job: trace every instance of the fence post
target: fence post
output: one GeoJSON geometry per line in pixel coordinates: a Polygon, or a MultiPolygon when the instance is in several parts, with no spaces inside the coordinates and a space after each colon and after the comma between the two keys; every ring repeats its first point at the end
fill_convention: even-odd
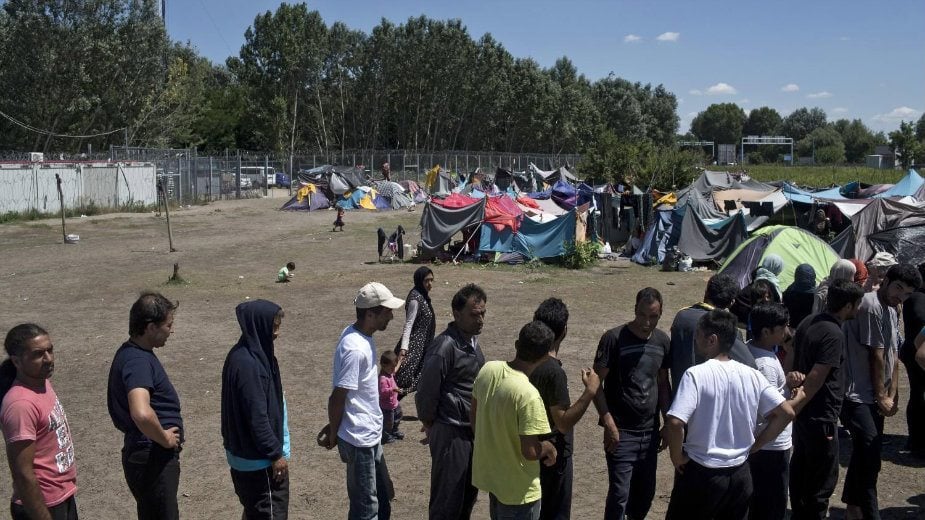
{"type": "MultiPolygon", "coordinates": [[[[265,163],[263,173],[265,178],[263,179],[265,187],[265,191],[264,195],[269,196],[270,183],[268,177],[269,163],[267,154],[265,157],[265,163]]],[[[274,176],[274,186],[275,184],[275,174],[274,176]]]]}
{"type": "Polygon", "coordinates": [[[208,184],[209,196],[209,201],[212,201],[214,196],[213,191],[214,182],[213,177],[213,159],[211,155],[209,157],[209,180],[208,184]]]}
{"type": "Polygon", "coordinates": [[[241,156],[242,155],[238,154],[238,161],[236,175],[236,199],[241,199],[241,177],[242,161],[241,156]]]}

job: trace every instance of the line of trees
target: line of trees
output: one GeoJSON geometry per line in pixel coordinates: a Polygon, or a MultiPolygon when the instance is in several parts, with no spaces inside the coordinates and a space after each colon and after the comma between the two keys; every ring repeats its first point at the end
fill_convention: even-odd
{"type": "MultiPolygon", "coordinates": [[[[795,143],[795,155],[813,158],[820,164],[864,164],[866,155],[873,153],[876,145],[889,144],[898,152],[900,163],[907,169],[914,159],[919,163],[925,161],[925,114],[916,123],[902,121],[899,129],[888,134],[872,131],[860,119],[828,121],[825,111],[820,108],[799,108],[783,118],[775,109],[767,106],[752,110],[746,115],[745,111],[734,103],[712,104],[693,119],[690,132],[686,137],[713,141],[726,144],[740,144],[742,136],[783,136],[793,138],[795,143]]],[[[766,146],[747,154],[749,163],[778,162],[782,160],[782,147],[766,146]]]]}

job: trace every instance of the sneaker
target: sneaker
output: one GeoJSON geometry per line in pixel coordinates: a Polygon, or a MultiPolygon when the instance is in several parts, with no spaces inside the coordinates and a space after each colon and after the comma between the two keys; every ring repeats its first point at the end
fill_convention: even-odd
{"type": "Polygon", "coordinates": [[[403,440],[405,436],[403,432],[398,431],[394,431],[391,435],[395,439],[399,440],[403,440]]]}
{"type": "Polygon", "coordinates": [[[382,445],[389,444],[395,441],[396,439],[397,438],[392,435],[388,434],[383,434],[381,442],[382,445]]]}

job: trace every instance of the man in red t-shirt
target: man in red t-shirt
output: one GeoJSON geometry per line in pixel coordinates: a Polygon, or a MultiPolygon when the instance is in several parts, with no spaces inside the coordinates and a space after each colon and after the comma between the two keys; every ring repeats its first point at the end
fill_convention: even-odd
{"type": "Polygon", "coordinates": [[[21,324],[8,331],[4,344],[9,358],[0,365],[0,418],[14,485],[11,512],[13,519],[70,520],[78,518],[75,498],[76,490],[76,467],[72,438],[66,415],[49,380],[54,370],[53,345],[46,330],[36,324],[21,324]]]}

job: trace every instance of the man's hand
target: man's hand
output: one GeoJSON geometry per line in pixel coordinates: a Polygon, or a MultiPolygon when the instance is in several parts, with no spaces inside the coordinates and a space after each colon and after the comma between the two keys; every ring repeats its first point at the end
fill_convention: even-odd
{"type": "Polygon", "coordinates": [[[604,434],[603,443],[606,452],[614,452],[619,444],[620,438],[619,430],[611,418],[611,420],[604,420],[604,434]]]}
{"type": "Polygon", "coordinates": [[[591,395],[596,394],[600,386],[600,377],[590,368],[583,368],[581,371],[581,376],[582,382],[586,389],[591,395]]]}
{"type": "Polygon", "coordinates": [[[172,450],[177,448],[180,444],[180,435],[178,427],[173,427],[164,430],[166,442],[161,444],[164,448],[172,450]]]}
{"type": "Polygon", "coordinates": [[[658,450],[659,452],[663,451],[668,448],[668,439],[666,435],[666,431],[664,425],[660,431],[660,440],[658,450]]]}
{"type": "Polygon", "coordinates": [[[673,455],[670,457],[675,469],[679,474],[683,474],[686,464],[691,460],[682,450],[679,455],[675,456],[673,455]]]}
{"type": "Polygon", "coordinates": [[[896,404],[893,399],[887,396],[877,397],[876,401],[880,414],[887,417],[894,415],[896,412],[896,404]]]}
{"type": "Polygon", "coordinates": [[[337,444],[337,437],[336,433],[332,435],[330,424],[326,424],[319,433],[317,437],[317,443],[321,446],[328,450],[333,449],[337,444]]]}
{"type": "Polygon", "coordinates": [[[272,463],[272,471],[274,480],[278,483],[284,482],[288,477],[289,469],[287,460],[282,456],[272,463]]]}
{"type": "Polygon", "coordinates": [[[786,374],[786,380],[788,387],[792,388],[796,388],[802,386],[804,382],[806,377],[803,373],[797,371],[793,371],[786,374]]]}
{"type": "Polygon", "coordinates": [[[557,450],[551,442],[547,441],[542,441],[541,444],[542,449],[539,460],[543,464],[548,467],[555,465],[557,457],[557,450]]]}

